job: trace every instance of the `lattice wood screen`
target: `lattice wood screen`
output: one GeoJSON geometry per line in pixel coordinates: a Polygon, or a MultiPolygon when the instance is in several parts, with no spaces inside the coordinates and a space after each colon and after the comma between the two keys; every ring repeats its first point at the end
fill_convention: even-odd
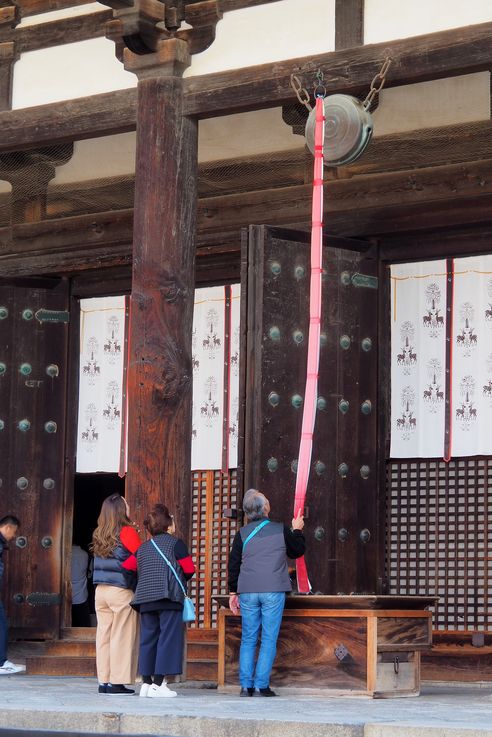
{"type": "Polygon", "coordinates": [[[434,628],[442,630],[492,630],[492,458],[459,458],[448,463],[435,460],[389,461],[387,468],[388,496],[387,559],[390,593],[438,595],[440,599],[435,611],[434,628]]]}
{"type": "Polygon", "coordinates": [[[228,474],[223,474],[219,471],[193,471],[192,529],[192,556],[198,571],[191,584],[191,596],[195,599],[197,618],[194,626],[207,628],[216,626],[217,614],[217,606],[212,599],[214,595],[227,593],[227,570],[229,550],[238,527],[238,520],[223,517],[224,509],[235,509],[237,505],[237,470],[230,470],[228,474]]]}

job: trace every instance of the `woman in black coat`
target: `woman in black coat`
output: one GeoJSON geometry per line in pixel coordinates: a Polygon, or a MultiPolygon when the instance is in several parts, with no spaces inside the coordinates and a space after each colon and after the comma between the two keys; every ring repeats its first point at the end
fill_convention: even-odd
{"type": "Polygon", "coordinates": [[[132,606],[140,612],[140,638],[139,671],[143,678],[143,684],[140,691],[141,697],[162,698],[177,696],[176,692],[168,688],[165,676],[182,674],[184,638],[183,608],[184,594],[173,572],[159,552],[163,553],[174,568],[183,586],[194,575],[195,568],[185,543],[171,533],[175,532],[173,520],[166,506],[162,504],[156,504],[143,523],[152,538],[141,545],[137,553],[138,582],[132,606]]]}

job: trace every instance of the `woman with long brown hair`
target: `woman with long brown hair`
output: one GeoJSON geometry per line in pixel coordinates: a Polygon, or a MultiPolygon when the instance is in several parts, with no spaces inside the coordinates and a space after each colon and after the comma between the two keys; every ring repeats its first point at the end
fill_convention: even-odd
{"type": "Polygon", "coordinates": [[[135,691],[124,685],[134,683],[136,675],[136,661],[138,626],[138,616],[130,605],[136,585],[136,553],[141,544],[140,536],[131,521],[129,508],[125,499],[117,493],[113,493],[104,500],[98,520],[98,524],[93,534],[91,549],[94,555],[93,581],[96,586],[95,605],[97,619],[96,642],[96,664],[99,683],[98,692],[108,694],[131,694],[135,691]]]}

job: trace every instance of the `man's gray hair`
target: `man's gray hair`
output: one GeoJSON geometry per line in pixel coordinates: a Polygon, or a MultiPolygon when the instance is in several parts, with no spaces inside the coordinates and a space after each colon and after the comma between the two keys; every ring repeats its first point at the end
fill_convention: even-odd
{"type": "Polygon", "coordinates": [[[251,488],[245,494],[243,500],[243,510],[249,521],[253,521],[261,519],[265,516],[265,505],[267,501],[265,496],[262,493],[255,489],[251,488]]]}

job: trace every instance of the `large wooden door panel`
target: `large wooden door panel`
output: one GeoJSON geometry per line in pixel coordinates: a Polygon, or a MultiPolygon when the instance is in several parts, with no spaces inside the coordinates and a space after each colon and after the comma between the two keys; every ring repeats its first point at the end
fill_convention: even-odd
{"type": "MultiPolygon", "coordinates": [[[[377,363],[377,259],[360,252],[331,247],[328,240],[324,248],[323,299],[318,404],[307,500],[308,515],[306,526],[308,572],[314,589],[326,593],[375,591],[377,576],[377,452],[376,443],[377,363]]],[[[310,252],[308,235],[260,226],[250,226],[246,255],[247,276],[242,288],[247,324],[245,382],[245,435],[244,488],[257,487],[271,499],[274,517],[290,523],[293,510],[296,465],[299,447],[306,376],[309,305],[310,252]]]]}
{"type": "Polygon", "coordinates": [[[0,308],[5,307],[0,325],[0,362],[3,366],[0,378],[0,468],[0,516],[10,512],[21,518],[21,527],[16,542],[11,544],[6,555],[6,582],[5,601],[14,635],[45,637],[58,636],[61,595],[64,453],[66,400],[68,319],[68,288],[66,282],[58,281],[46,286],[0,286],[0,308]]]}

